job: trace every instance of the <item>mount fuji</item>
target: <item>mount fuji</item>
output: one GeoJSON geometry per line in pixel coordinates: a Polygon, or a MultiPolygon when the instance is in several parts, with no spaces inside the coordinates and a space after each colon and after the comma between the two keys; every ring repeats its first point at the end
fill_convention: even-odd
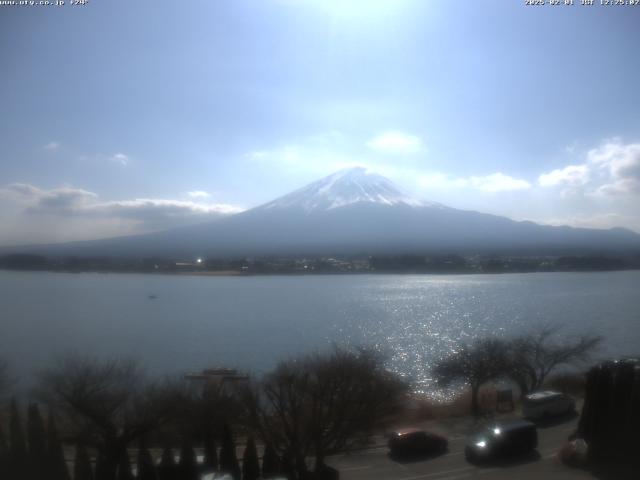
{"type": "Polygon", "coordinates": [[[152,256],[196,256],[219,257],[273,255],[305,255],[439,253],[553,254],[640,251],[640,234],[622,228],[603,230],[539,225],[529,221],[514,221],[504,217],[451,208],[437,203],[420,201],[406,194],[387,178],[358,167],[337,172],[265,204],[237,214],[207,223],[149,234],[55,245],[23,247],[18,250],[51,255],[99,255],[147,257],[152,256]]]}
{"type": "Polygon", "coordinates": [[[335,173],[257,208],[261,210],[270,210],[292,208],[301,208],[308,213],[339,208],[358,203],[371,203],[391,206],[396,205],[402,205],[418,207],[428,205],[402,193],[389,179],[369,171],[363,167],[356,167],[340,171],[335,173]]]}

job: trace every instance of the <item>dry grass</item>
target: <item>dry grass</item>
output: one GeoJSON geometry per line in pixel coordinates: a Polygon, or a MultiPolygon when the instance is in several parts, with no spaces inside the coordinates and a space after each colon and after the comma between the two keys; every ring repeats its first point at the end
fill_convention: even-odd
{"type": "MultiPolygon", "coordinates": [[[[410,407],[401,420],[408,422],[417,422],[438,419],[461,417],[470,415],[471,409],[471,391],[467,389],[450,401],[446,402],[437,401],[426,396],[415,396],[410,407]]],[[[578,399],[584,397],[585,377],[583,373],[563,373],[552,376],[545,384],[545,388],[559,391],[570,395],[578,399]]],[[[482,387],[479,396],[482,413],[497,413],[497,389],[495,385],[489,384],[482,387]]],[[[513,388],[514,411],[520,409],[519,391],[513,388]]]]}
{"type": "MultiPolygon", "coordinates": [[[[424,396],[416,396],[413,400],[413,404],[407,413],[406,421],[417,422],[428,420],[457,417],[462,417],[470,415],[471,409],[471,392],[467,389],[450,401],[448,402],[440,402],[424,396]]],[[[491,413],[496,412],[497,396],[497,388],[493,385],[487,385],[481,389],[479,396],[481,408],[482,412],[491,413]]]]}

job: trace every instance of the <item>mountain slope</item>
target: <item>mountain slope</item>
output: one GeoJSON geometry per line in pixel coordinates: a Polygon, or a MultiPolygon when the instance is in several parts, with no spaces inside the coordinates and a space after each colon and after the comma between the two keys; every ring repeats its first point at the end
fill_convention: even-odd
{"type": "Polygon", "coordinates": [[[362,167],[354,168],[340,171],[319,180],[291,193],[256,208],[258,211],[293,208],[301,209],[308,213],[317,211],[334,209],[357,203],[371,203],[390,206],[397,205],[418,206],[435,205],[437,204],[426,204],[410,197],[402,192],[389,180],[362,167]]]}
{"type": "Polygon", "coordinates": [[[421,202],[405,194],[389,180],[359,167],[338,172],[263,205],[213,222],[151,234],[60,245],[24,248],[19,250],[49,254],[76,255],[151,256],[210,256],[303,255],[442,252],[451,253],[504,253],[537,254],[595,253],[633,250],[640,251],[640,235],[625,229],[600,230],[545,226],[529,222],[518,222],[499,216],[454,209],[435,203],[421,202]]]}

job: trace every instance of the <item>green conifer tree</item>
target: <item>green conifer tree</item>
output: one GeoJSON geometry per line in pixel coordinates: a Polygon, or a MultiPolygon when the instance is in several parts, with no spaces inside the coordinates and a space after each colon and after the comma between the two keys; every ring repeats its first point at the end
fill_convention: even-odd
{"type": "Polygon", "coordinates": [[[156,469],[152,456],[147,446],[146,439],[142,437],[140,440],[137,461],[137,480],[158,480],[156,469]]]}
{"type": "Polygon", "coordinates": [[[215,435],[210,430],[205,434],[204,445],[204,462],[205,470],[209,472],[213,472],[217,471],[218,467],[218,462],[217,447],[215,439],[215,435]]]}
{"type": "Polygon", "coordinates": [[[275,450],[270,444],[266,444],[262,460],[262,475],[264,479],[268,479],[277,476],[280,472],[279,458],[275,450]]]}
{"type": "Polygon", "coordinates": [[[47,456],[46,433],[42,417],[37,404],[33,403],[28,406],[27,427],[28,451],[28,460],[30,473],[30,477],[34,480],[40,480],[46,478],[47,472],[47,456]]]}
{"type": "Polygon", "coordinates": [[[285,451],[282,456],[280,467],[280,474],[288,480],[295,480],[296,476],[295,472],[294,461],[289,451],[285,451]]]}
{"type": "Polygon", "coordinates": [[[190,442],[186,438],[182,443],[178,468],[178,476],[179,480],[198,480],[199,477],[197,467],[197,461],[196,454],[190,442]]]}
{"type": "Polygon", "coordinates": [[[158,470],[158,476],[159,480],[178,480],[176,464],[175,463],[174,452],[170,447],[166,447],[163,451],[160,464],[158,470]]]}
{"type": "Polygon", "coordinates": [[[257,480],[260,476],[260,469],[256,446],[253,438],[251,435],[247,441],[244,451],[242,465],[242,480],[257,480]]]}
{"type": "Polygon", "coordinates": [[[231,475],[234,480],[240,480],[240,469],[232,434],[229,426],[225,423],[223,427],[222,438],[222,443],[220,453],[220,469],[221,471],[231,475]]]}
{"type": "Polygon", "coordinates": [[[90,459],[87,452],[85,448],[82,444],[78,443],[76,446],[75,458],[74,463],[74,474],[73,476],[74,480],[93,480],[94,478],[91,464],[90,459]]]}
{"type": "Polygon", "coordinates": [[[47,427],[47,450],[48,480],[70,480],[69,474],[65,459],[63,447],[60,441],[53,412],[49,412],[47,427]]]}
{"type": "Polygon", "coordinates": [[[9,460],[9,477],[13,480],[23,480],[28,479],[28,461],[26,445],[18,404],[14,398],[11,402],[10,413],[10,437],[9,460]]]}
{"type": "Polygon", "coordinates": [[[128,453],[129,452],[125,450],[120,457],[120,460],[118,465],[118,469],[117,480],[135,480],[132,472],[130,458],[128,453]]]}
{"type": "Polygon", "coordinates": [[[103,454],[98,454],[96,461],[95,470],[95,480],[113,480],[113,478],[108,478],[111,476],[108,469],[106,460],[103,454]]]}

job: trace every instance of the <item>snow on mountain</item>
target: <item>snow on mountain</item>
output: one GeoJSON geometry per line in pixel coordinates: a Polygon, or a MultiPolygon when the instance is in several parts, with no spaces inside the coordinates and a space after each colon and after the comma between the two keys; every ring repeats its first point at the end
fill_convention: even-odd
{"type": "Polygon", "coordinates": [[[266,210],[299,208],[308,213],[319,211],[325,211],[358,203],[371,203],[391,206],[398,205],[404,205],[413,207],[432,206],[437,206],[437,204],[420,201],[404,193],[392,182],[388,179],[372,172],[363,167],[356,167],[339,171],[259,207],[254,210],[266,210]]]}
{"type": "Polygon", "coordinates": [[[446,207],[437,203],[421,202],[404,193],[389,180],[362,168],[353,168],[335,173],[261,206],[211,222],[143,235],[56,245],[34,246],[4,249],[5,253],[29,252],[53,255],[108,256],[220,257],[266,255],[388,254],[426,252],[454,253],[511,252],[540,255],[640,251],[640,234],[623,229],[601,230],[546,226],[528,222],[518,222],[504,217],[446,207]]]}

